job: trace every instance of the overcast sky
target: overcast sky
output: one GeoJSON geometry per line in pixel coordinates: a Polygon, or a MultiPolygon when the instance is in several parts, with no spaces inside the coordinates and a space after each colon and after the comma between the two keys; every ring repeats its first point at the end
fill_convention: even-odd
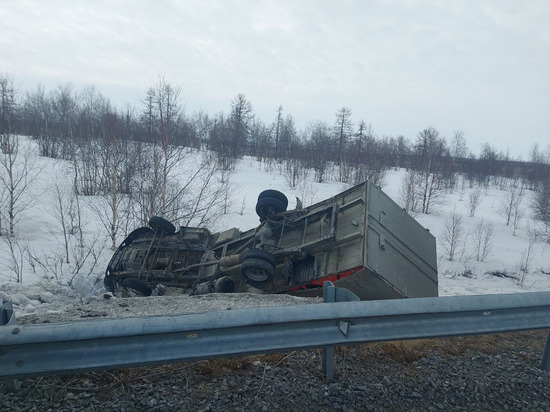
{"type": "Polygon", "coordinates": [[[333,124],[337,109],[349,107],[355,122],[362,120],[371,124],[377,137],[403,135],[413,141],[420,130],[432,126],[449,139],[455,130],[462,130],[469,146],[476,154],[485,142],[516,157],[527,159],[530,147],[536,142],[545,150],[550,144],[550,0],[420,0],[416,1],[326,0],[221,0],[141,1],[119,0],[0,0],[0,73],[11,75],[23,90],[34,90],[40,83],[50,91],[60,84],[71,83],[78,89],[93,85],[120,108],[126,103],[137,106],[139,97],[163,75],[169,83],[182,86],[186,112],[190,114],[202,108],[209,113],[229,112],[232,99],[241,92],[250,101],[257,116],[265,122],[274,121],[279,104],[302,128],[311,120],[324,120],[333,124]]]}

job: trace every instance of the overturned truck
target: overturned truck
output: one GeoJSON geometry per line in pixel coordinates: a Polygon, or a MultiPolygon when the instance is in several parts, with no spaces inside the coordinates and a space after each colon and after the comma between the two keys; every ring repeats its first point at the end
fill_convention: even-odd
{"type": "Polygon", "coordinates": [[[105,287],[112,292],[131,290],[146,295],[167,288],[180,288],[184,293],[195,294],[245,292],[268,293],[284,293],[302,296],[320,296],[324,282],[328,281],[352,291],[362,300],[438,296],[436,246],[435,237],[394,202],[378,187],[368,181],[309,207],[287,210],[288,200],[284,194],[275,190],[266,190],[260,193],[256,207],[260,222],[258,227],[242,232],[237,227],[214,234],[205,228],[185,227],[176,228],[172,223],[158,216],[151,217],[148,227],[142,227],[132,231],[115,252],[106,270],[104,281],[105,287]]]}

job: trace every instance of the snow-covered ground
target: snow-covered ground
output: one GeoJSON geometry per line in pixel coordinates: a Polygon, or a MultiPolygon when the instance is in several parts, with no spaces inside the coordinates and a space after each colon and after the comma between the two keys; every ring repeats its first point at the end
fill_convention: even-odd
{"type": "MultiPolygon", "coordinates": [[[[499,212],[499,206],[506,192],[494,186],[481,189],[481,204],[474,217],[469,217],[467,203],[469,194],[473,190],[467,187],[461,190],[460,185],[454,192],[445,194],[444,201],[433,209],[429,215],[417,214],[416,219],[436,236],[438,245],[439,295],[512,293],[535,291],[550,291],[550,244],[533,240],[532,231],[533,223],[528,206],[532,195],[527,189],[523,193],[522,207],[525,212],[515,235],[499,212]],[[449,261],[442,240],[446,223],[453,212],[462,216],[463,235],[453,262],[449,261]],[[474,229],[481,220],[494,225],[493,246],[485,261],[476,261],[472,240],[474,229]],[[530,246],[529,264],[525,267],[525,258],[530,246]],[[488,272],[503,272],[503,277],[493,275],[488,272]],[[520,273],[521,266],[527,269],[520,273]]],[[[75,276],[70,292],[65,286],[72,277],[72,267],[61,265],[62,245],[57,221],[52,211],[55,200],[54,184],[70,187],[64,163],[53,159],[37,158],[40,173],[33,191],[34,198],[31,204],[21,215],[17,227],[16,242],[8,242],[5,236],[0,238],[0,297],[11,298],[19,309],[35,310],[44,302],[52,301],[55,295],[63,295],[70,299],[101,294],[102,289],[102,275],[113,251],[106,246],[98,249],[97,266],[88,274],[75,276]],[[28,260],[29,252],[49,265],[49,280],[44,275],[44,271],[28,260]],[[17,270],[23,283],[15,283],[17,270]]],[[[306,206],[336,194],[349,187],[334,181],[320,184],[313,181],[313,176],[302,180],[295,188],[290,188],[280,167],[266,165],[246,156],[238,164],[231,178],[232,210],[210,229],[214,231],[235,227],[245,230],[257,226],[258,222],[255,207],[258,194],[268,188],[283,191],[289,199],[289,208],[294,207],[295,197],[299,197],[306,206]]],[[[389,196],[399,203],[401,183],[407,171],[393,170],[386,173],[382,187],[389,196]]],[[[101,231],[99,223],[92,212],[86,214],[88,238],[101,231]]]]}

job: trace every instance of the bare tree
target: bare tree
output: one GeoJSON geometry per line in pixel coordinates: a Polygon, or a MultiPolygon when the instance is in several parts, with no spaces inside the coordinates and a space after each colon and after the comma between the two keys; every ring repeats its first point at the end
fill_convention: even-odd
{"type": "Polygon", "coordinates": [[[101,234],[95,234],[92,238],[87,240],[83,247],[72,243],[70,252],[71,254],[70,260],[72,264],[67,264],[63,253],[56,252],[42,253],[29,250],[27,254],[27,259],[36,274],[41,275],[43,282],[42,284],[45,288],[52,280],[59,284],[66,284],[71,287],[74,281],[77,276],[90,276],[94,274],[96,268],[101,262],[101,255],[104,248],[104,242],[101,234]]]}
{"type": "Polygon", "coordinates": [[[59,157],[60,153],[60,136],[52,132],[52,128],[55,128],[55,121],[52,103],[52,99],[47,95],[43,86],[38,86],[35,92],[27,93],[24,106],[24,114],[27,124],[27,134],[32,137],[38,142],[39,154],[46,157],[55,158],[59,157]]]}
{"type": "MultiPolygon", "coordinates": [[[[65,257],[65,262],[70,265],[70,256],[69,251],[71,234],[73,229],[70,220],[68,208],[72,208],[73,204],[72,199],[69,199],[69,197],[75,196],[73,190],[67,190],[58,183],[54,183],[54,204],[52,209],[49,209],[49,213],[55,218],[59,225],[59,229],[61,230],[62,240],[61,242],[63,246],[65,257]]],[[[52,229],[54,236],[57,237],[56,231],[52,229]]]]}
{"type": "Polygon", "coordinates": [[[512,186],[505,194],[500,202],[498,212],[504,217],[506,221],[507,227],[511,223],[514,211],[518,209],[521,202],[521,198],[516,188],[512,186]]]}
{"type": "Polygon", "coordinates": [[[531,268],[533,257],[534,241],[531,241],[526,249],[522,254],[520,261],[517,268],[518,272],[518,286],[523,287],[527,276],[531,268]]]}
{"type": "Polygon", "coordinates": [[[168,199],[167,198],[167,192],[170,176],[177,163],[181,160],[183,148],[175,144],[174,139],[174,134],[175,122],[180,110],[179,102],[181,91],[181,87],[174,87],[161,78],[156,88],[155,100],[158,119],[158,124],[162,154],[161,159],[161,211],[160,215],[164,215],[166,211],[168,199]]]}
{"type": "Polygon", "coordinates": [[[444,188],[442,184],[444,167],[448,160],[448,150],[444,139],[440,137],[439,132],[432,127],[419,132],[415,146],[415,155],[416,161],[415,168],[417,172],[415,176],[415,184],[421,205],[421,209],[422,213],[428,214],[432,206],[438,204],[442,203],[444,196],[444,188]]]}
{"type": "Polygon", "coordinates": [[[134,164],[137,156],[132,149],[136,146],[121,137],[123,131],[120,125],[120,117],[115,113],[109,113],[104,121],[105,137],[99,141],[102,160],[102,186],[101,201],[97,202],[95,198],[89,202],[94,212],[99,219],[109,235],[111,246],[114,250],[121,232],[125,232],[132,218],[129,211],[130,187],[130,181],[134,177],[136,168],[134,164]]]}
{"type": "MultiPolygon", "coordinates": [[[[13,83],[13,79],[6,76],[0,77],[0,156],[2,156],[4,169],[3,172],[9,175],[12,167],[13,167],[11,159],[5,159],[4,155],[12,157],[13,153],[12,142],[12,130],[13,124],[16,120],[16,91],[13,83]]],[[[0,189],[0,236],[2,235],[5,217],[4,209],[9,197],[9,191],[4,183],[0,189]]],[[[5,176],[2,172],[0,176],[5,176]]]]}
{"type": "Polygon", "coordinates": [[[140,143],[135,144],[136,156],[135,161],[139,166],[130,182],[130,194],[134,217],[142,224],[146,224],[149,218],[154,215],[161,214],[160,190],[161,184],[161,175],[159,171],[160,159],[160,151],[155,149],[153,146],[140,143]]]}
{"type": "Polygon", "coordinates": [[[460,193],[459,201],[463,201],[466,187],[466,178],[463,176],[461,176],[460,181],[460,190],[459,195],[460,193]]]}
{"type": "Polygon", "coordinates": [[[462,238],[464,233],[463,226],[463,221],[462,216],[458,215],[455,210],[449,217],[444,223],[444,230],[441,239],[443,243],[444,248],[447,252],[449,261],[453,261],[459,244],[462,238]]]}
{"type": "Polygon", "coordinates": [[[477,171],[476,176],[478,183],[486,187],[489,183],[491,176],[495,176],[497,174],[497,170],[498,154],[495,148],[487,143],[482,145],[481,153],[477,162],[477,171]]]}
{"type": "MultiPolygon", "coordinates": [[[[233,191],[234,193],[233,186],[230,182],[230,178],[232,171],[222,168],[219,181],[222,188],[221,192],[223,197],[223,213],[224,215],[229,213],[234,204],[233,191]]],[[[245,213],[244,212],[244,198],[241,207],[241,214],[245,213]]]]}
{"type": "Polygon", "coordinates": [[[444,201],[445,193],[441,185],[441,177],[439,174],[431,172],[423,171],[415,174],[415,182],[414,180],[415,187],[421,208],[421,212],[425,214],[429,214],[433,207],[437,205],[441,205],[444,201]]]}
{"type": "Polygon", "coordinates": [[[546,232],[548,232],[550,224],[550,174],[542,183],[534,193],[530,207],[532,212],[535,219],[542,222],[544,226],[546,232]]]}
{"type": "Polygon", "coordinates": [[[5,211],[2,207],[0,220],[6,219],[8,224],[9,236],[15,236],[15,227],[20,218],[22,213],[29,207],[36,198],[38,194],[32,190],[35,180],[41,172],[41,168],[37,164],[36,159],[32,154],[29,149],[20,147],[20,139],[18,135],[7,134],[4,141],[6,152],[0,155],[0,184],[3,195],[5,211]]]}
{"type": "Polygon", "coordinates": [[[17,96],[18,92],[15,87],[13,78],[6,76],[1,76],[0,79],[0,148],[2,153],[6,153],[9,149],[7,139],[13,132],[14,125],[17,119],[17,96]]]}
{"type": "Polygon", "coordinates": [[[330,158],[330,153],[332,150],[332,143],[329,125],[323,122],[318,121],[309,124],[306,131],[307,144],[306,145],[307,149],[309,166],[315,171],[315,180],[319,183],[324,182],[326,175],[330,158]]]}
{"type": "Polygon", "coordinates": [[[117,113],[112,110],[109,101],[93,87],[89,87],[80,94],[79,101],[78,135],[76,153],[79,178],[77,192],[87,196],[102,195],[110,185],[110,180],[107,175],[111,168],[110,161],[112,156],[116,156],[116,149],[110,145],[113,133],[120,133],[116,128],[116,123],[120,122],[117,113]]]}
{"type": "Polygon", "coordinates": [[[351,110],[343,106],[336,114],[336,119],[334,127],[334,134],[338,143],[337,146],[338,150],[337,155],[337,164],[340,165],[343,160],[343,156],[345,149],[347,143],[352,133],[351,110]]]}
{"type": "Polygon", "coordinates": [[[300,182],[304,180],[307,175],[307,171],[305,168],[303,163],[298,159],[289,159],[284,162],[284,173],[285,181],[291,188],[295,188],[300,182]]]}
{"type": "Polygon", "coordinates": [[[462,158],[466,158],[468,154],[467,142],[462,131],[454,131],[453,136],[451,142],[451,156],[457,159],[462,158]]]}
{"type": "Polygon", "coordinates": [[[78,144],[77,140],[78,136],[75,135],[75,124],[77,123],[78,103],[73,87],[69,84],[64,85],[59,85],[53,94],[51,98],[53,115],[55,118],[56,127],[51,132],[60,136],[60,157],[67,160],[70,160],[73,168],[73,183],[74,189],[78,194],[79,184],[81,179],[78,160],[78,144]]]}
{"type": "Polygon", "coordinates": [[[7,259],[2,259],[1,263],[7,270],[8,275],[6,276],[8,281],[14,281],[17,283],[23,283],[24,266],[25,258],[27,247],[28,246],[15,236],[6,236],[1,238],[7,246],[9,254],[7,259]]]}
{"type": "Polygon", "coordinates": [[[524,215],[524,210],[521,206],[522,201],[522,197],[518,197],[518,200],[513,204],[512,213],[512,217],[513,235],[516,236],[516,233],[522,219],[524,215]]]}
{"type": "Polygon", "coordinates": [[[493,241],[494,227],[491,223],[486,222],[482,219],[476,226],[472,234],[472,238],[474,245],[474,249],[476,256],[476,261],[484,261],[489,255],[491,251],[493,245],[493,241]]]}
{"type": "Polygon", "coordinates": [[[373,183],[378,186],[382,186],[384,182],[385,170],[374,164],[372,168],[370,164],[357,164],[355,167],[354,184],[359,184],[367,180],[369,180],[373,183]]]}
{"type": "MultiPolygon", "coordinates": [[[[156,198],[157,194],[152,169],[149,164],[138,171],[132,182],[132,193],[128,204],[132,215],[142,224],[146,224],[152,215],[161,215],[167,219],[187,226],[191,225],[198,226],[214,223],[227,209],[231,203],[231,170],[222,167],[214,153],[208,152],[202,155],[189,151],[184,151],[180,161],[175,164],[169,176],[166,194],[166,202],[163,210],[161,204],[156,198]]],[[[148,151],[151,147],[145,146],[140,156],[141,164],[150,162],[148,151]]]]}
{"type": "Polygon", "coordinates": [[[121,231],[128,227],[125,223],[126,219],[130,218],[129,197],[118,192],[112,192],[102,196],[89,199],[88,204],[100,222],[106,233],[108,233],[111,248],[115,251],[121,231]]]}
{"type": "Polygon", "coordinates": [[[257,119],[254,119],[251,124],[250,131],[250,155],[255,156],[258,161],[262,161],[273,156],[272,140],[273,126],[267,126],[261,121],[257,119]]]}
{"type": "Polygon", "coordinates": [[[283,121],[283,107],[284,106],[280,105],[277,110],[277,118],[276,118],[274,130],[275,134],[275,158],[278,158],[280,154],[280,138],[283,121]]]}
{"type": "Polygon", "coordinates": [[[172,201],[169,205],[169,216],[172,220],[181,222],[185,226],[200,226],[212,224],[225,213],[232,199],[227,198],[226,194],[231,192],[230,172],[221,168],[214,158],[207,155],[202,157],[196,156],[188,160],[186,165],[187,169],[181,171],[180,178],[173,187],[172,201]]]}
{"type": "Polygon", "coordinates": [[[538,143],[534,143],[530,149],[529,153],[530,169],[527,175],[527,179],[529,182],[530,189],[534,190],[538,190],[540,183],[542,183],[547,176],[545,176],[545,170],[547,174],[548,169],[545,164],[545,157],[543,152],[539,147],[538,143]]]}
{"type": "Polygon", "coordinates": [[[230,123],[231,145],[231,151],[230,155],[234,158],[238,158],[244,154],[246,150],[250,129],[250,123],[253,117],[254,117],[251,103],[246,98],[244,94],[238,94],[232,102],[231,108],[230,123]]]}
{"type": "Polygon", "coordinates": [[[416,190],[415,191],[416,172],[412,170],[409,170],[406,175],[403,179],[401,183],[400,196],[400,201],[402,205],[407,212],[411,214],[418,212],[418,200],[416,190]]]}
{"type": "MultiPolygon", "coordinates": [[[[175,133],[178,118],[181,114],[181,87],[176,87],[167,82],[164,78],[160,77],[158,83],[154,86],[149,88],[145,96],[142,100],[144,107],[142,122],[147,131],[148,140],[152,142],[150,146],[141,145],[137,150],[137,155],[134,159],[140,166],[133,180],[133,198],[139,202],[140,208],[141,220],[146,222],[151,215],[166,216],[169,205],[172,201],[169,196],[169,192],[172,181],[175,177],[177,165],[185,158],[185,148],[175,141],[175,133]]],[[[115,139],[116,135],[110,138],[115,139]]]]}
{"type": "Polygon", "coordinates": [[[476,189],[470,192],[468,197],[468,201],[467,205],[469,214],[470,217],[474,217],[481,204],[481,191],[478,187],[476,189]]]}
{"type": "Polygon", "coordinates": [[[302,203],[302,206],[309,206],[314,204],[317,195],[317,191],[315,188],[313,183],[304,180],[299,183],[297,187],[299,195],[299,199],[302,203]]]}
{"type": "Polygon", "coordinates": [[[285,159],[296,157],[297,153],[294,153],[294,149],[296,146],[297,140],[297,133],[295,124],[294,119],[290,114],[287,114],[284,119],[280,126],[279,137],[279,148],[278,152],[280,158],[287,158],[285,159]]]}

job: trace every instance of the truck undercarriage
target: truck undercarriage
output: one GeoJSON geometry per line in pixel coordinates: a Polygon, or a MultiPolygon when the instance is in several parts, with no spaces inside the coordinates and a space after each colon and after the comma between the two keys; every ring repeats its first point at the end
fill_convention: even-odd
{"type": "Polygon", "coordinates": [[[176,288],[191,294],[248,292],[267,293],[287,293],[305,296],[321,295],[323,282],[328,281],[351,290],[364,300],[429,296],[437,296],[437,275],[435,238],[378,188],[368,181],[333,197],[306,208],[287,211],[288,201],[283,193],[273,190],[266,190],[259,194],[256,211],[260,219],[260,226],[243,232],[236,228],[212,234],[207,228],[182,227],[176,228],[167,220],[154,215],[149,221],[149,227],[141,227],[130,233],[114,254],[107,268],[104,281],[106,288],[113,292],[130,289],[145,295],[162,292],[163,288],[176,288]]]}

